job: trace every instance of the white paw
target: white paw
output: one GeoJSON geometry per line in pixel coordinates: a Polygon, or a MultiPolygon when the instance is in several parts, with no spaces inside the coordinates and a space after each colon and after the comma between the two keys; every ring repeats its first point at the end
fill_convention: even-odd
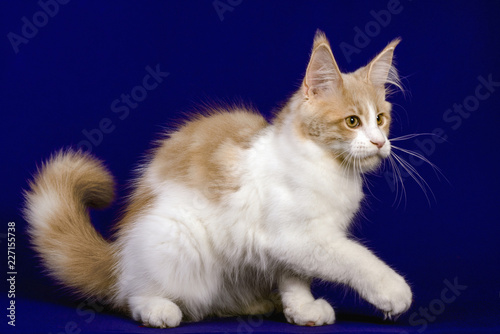
{"type": "Polygon", "coordinates": [[[396,317],[408,310],[412,302],[412,294],[411,289],[404,279],[404,278],[395,272],[389,272],[377,282],[372,292],[368,295],[366,299],[382,311],[383,311],[386,317],[391,318],[396,317]]]}
{"type": "Polygon", "coordinates": [[[180,323],[182,319],[182,313],[179,307],[168,299],[157,297],[148,298],[142,297],[134,297],[130,299],[131,312],[134,320],[142,322],[145,326],[150,327],[164,328],[171,327],[177,327],[180,323]]]}
{"type": "Polygon", "coordinates": [[[298,305],[293,305],[285,307],[283,311],[288,322],[303,326],[319,326],[327,324],[333,324],[335,320],[335,315],[334,311],[332,307],[328,302],[323,299],[317,299],[311,302],[298,305]]]}

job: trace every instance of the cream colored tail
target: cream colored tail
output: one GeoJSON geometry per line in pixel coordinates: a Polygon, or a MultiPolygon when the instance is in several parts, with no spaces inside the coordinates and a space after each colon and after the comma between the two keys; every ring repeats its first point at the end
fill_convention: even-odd
{"type": "Polygon", "coordinates": [[[34,247],[41,257],[44,264],[50,275],[64,285],[73,289],[78,293],[86,297],[94,297],[104,300],[112,299],[116,279],[115,270],[116,261],[113,247],[95,230],[90,221],[88,207],[101,208],[110,204],[113,199],[114,180],[100,161],[87,154],[69,151],[57,154],[44,164],[30,184],[30,190],[25,193],[26,200],[24,215],[29,224],[29,233],[34,247]]]}

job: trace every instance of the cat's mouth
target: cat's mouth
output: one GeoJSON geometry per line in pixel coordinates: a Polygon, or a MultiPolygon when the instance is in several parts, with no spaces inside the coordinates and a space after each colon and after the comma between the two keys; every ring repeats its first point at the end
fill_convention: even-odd
{"type": "Polygon", "coordinates": [[[359,162],[363,173],[364,172],[371,171],[377,169],[380,165],[384,159],[388,158],[390,154],[390,146],[387,146],[387,145],[382,148],[370,154],[368,154],[359,158],[359,162]]]}

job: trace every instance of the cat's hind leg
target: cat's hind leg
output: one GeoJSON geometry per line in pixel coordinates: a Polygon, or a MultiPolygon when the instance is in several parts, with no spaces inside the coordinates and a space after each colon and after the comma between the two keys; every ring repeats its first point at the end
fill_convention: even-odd
{"type": "Polygon", "coordinates": [[[304,326],[319,326],[329,324],[333,324],[335,320],[335,314],[331,305],[325,299],[315,299],[310,290],[310,281],[296,277],[290,276],[283,276],[280,280],[279,286],[283,307],[283,312],[288,322],[304,326]]]}
{"type": "Polygon", "coordinates": [[[248,305],[247,305],[241,310],[241,314],[246,315],[260,315],[269,314],[273,313],[276,309],[276,306],[274,301],[270,299],[260,299],[262,300],[257,300],[248,305]]]}
{"type": "Polygon", "coordinates": [[[166,298],[158,297],[152,297],[137,296],[129,298],[129,307],[133,318],[148,327],[155,327],[159,328],[176,327],[180,324],[183,315],[179,307],[173,302],[166,298]]]}

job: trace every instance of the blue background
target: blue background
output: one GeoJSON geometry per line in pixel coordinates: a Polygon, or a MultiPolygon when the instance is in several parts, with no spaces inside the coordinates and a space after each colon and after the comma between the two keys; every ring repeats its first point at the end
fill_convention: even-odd
{"type": "MultiPolygon", "coordinates": [[[[440,168],[445,178],[423,163],[411,162],[433,190],[426,195],[410,177],[405,177],[406,198],[394,189],[389,168],[371,177],[367,201],[353,234],[406,276],[414,291],[413,307],[395,323],[380,321],[381,314],[346,288],[315,282],[314,292],[334,303],[338,319],[335,325],[318,328],[301,328],[286,324],[281,316],[214,319],[194,324],[185,324],[169,332],[259,332],[282,331],[333,332],[340,331],[381,332],[500,332],[500,254],[498,150],[500,86],[499,2],[493,1],[278,1],[220,0],[231,9],[219,14],[211,1],[73,1],[51,8],[52,16],[41,14],[42,6],[34,1],[3,1],[0,5],[0,91],[1,129],[0,254],[7,254],[7,222],[16,222],[16,332],[154,332],[125,317],[76,301],[44,276],[23,232],[26,224],[20,214],[22,191],[39,163],[59,148],[82,145],[86,131],[96,134],[92,152],[107,163],[117,179],[119,197],[123,197],[133,169],[160,132],[186,118],[197,105],[210,101],[243,101],[255,105],[266,117],[300,86],[316,28],[326,32],[341,70],[348,72],[364,65],[392,39],[401,35],[403,41],[396,49],[397,65],[408,92],[393,97],[395,118],[393,136],[436,131],[442,137],[422,136],[394,144],[418,151],[440,168]],[[170,74],[127,112],[111,107],[124,94],[140,94],[147,67],[156,68],[170,74]],[[24,28],[29,37],[15,48],[9,38],[23,35],[23,26],[35,19],[39,26],[36,31],[24,28]],[[95,130],[104,121],[106,133],[100,139],[95,130]],[[346,54],[347,47],[355,47],[357,52],[346,54]],[[460,286],[456,291],[447,288],[451,283],[460,286]],[[464,103],[462,114],[455,112],[464,103]],[[484,80],[496,83],[485,86],[484,80]]],[[[96,226],[106,236],[120,208],[119,201],[108,210],[92,214],[96,226]]],[[[8,304],[6,279],[2,279],[0,331],[11,330],[6,317],[8,304]]],[[[2,272],[6,272],[6,255],[2,255],[2,272]]]]}

